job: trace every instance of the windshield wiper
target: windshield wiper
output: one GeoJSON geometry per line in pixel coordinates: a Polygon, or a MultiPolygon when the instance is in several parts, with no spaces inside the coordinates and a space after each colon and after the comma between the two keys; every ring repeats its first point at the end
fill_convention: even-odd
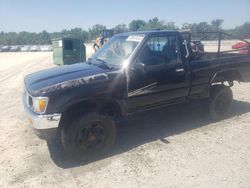
{"type": "Polygon", "coordinates": [[[112,70],[114,68],[111,66],[105,61],[101,59],[97,59],[99,58],[95,59],[103,64],[101,65],[105,65],[107,68],[112,70]]]}

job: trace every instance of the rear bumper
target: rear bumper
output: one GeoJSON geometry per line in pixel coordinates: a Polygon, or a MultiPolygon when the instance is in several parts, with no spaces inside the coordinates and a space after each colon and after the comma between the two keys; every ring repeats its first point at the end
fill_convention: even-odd
{"type": "Polygon", "coordinates": [[[23,97],[23,101],[24,109],[27,115],[33,126],[33,128],[37,130],[37,131],[41,130],[45,130],[58,128],[60,121],[61,118],[61,114],[44,114],[40,115],[35,113],[26,105],[25,101],[25,97],[23,97]]]}

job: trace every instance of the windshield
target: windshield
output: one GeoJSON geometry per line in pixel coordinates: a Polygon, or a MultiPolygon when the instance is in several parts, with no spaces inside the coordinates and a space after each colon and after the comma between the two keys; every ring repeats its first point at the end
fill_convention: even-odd
{"type": "Polygon", "coordinates": [[[94,54],[92,58],[97,60],[102,61],[110,65],[114,65],[121,64],[127,59],[129,58],[129,57],[137,46],[142,40],[145,37],[142,35],[133,35],[129,36],[116,36],[112,38],[98,51],[94,54]]]}

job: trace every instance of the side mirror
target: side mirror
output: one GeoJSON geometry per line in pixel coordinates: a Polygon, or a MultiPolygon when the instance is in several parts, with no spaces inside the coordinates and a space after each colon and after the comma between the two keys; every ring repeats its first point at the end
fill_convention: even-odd
{"type": "Polygon", "coordinates": [[[144,73],[146,72],[146,65],[142,62],[136,61],[133,65],[134,70],[137,71],[144,73]]]}

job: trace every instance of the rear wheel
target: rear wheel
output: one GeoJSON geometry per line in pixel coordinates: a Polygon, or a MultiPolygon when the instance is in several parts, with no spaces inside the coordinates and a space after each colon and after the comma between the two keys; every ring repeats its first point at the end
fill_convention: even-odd
{"type": "Polygon", "coordinates": [[[231,88],[227,86],[221,85],[214,85],[213,87],[212,85],[210,97],[208,103],[208,110],[210,115],[212,119],[216,120],[221,119],[227,114],[230,109],[233,99],[233,94],[231,88]]]}
{"type": "Polygon", "coordinates": [[[61,134],[61,138],[62,144],[65,150],[70,156],[78,158],[88,159],[98,157],[103,155],[110,150],[115,142],[116,134],[116,128],[114,123],[111,117],[103,115],[96,113],[90,113],[85,115],[80,115],[73,120],[71,124],[69,123],[62,128],[61,134]]]}

